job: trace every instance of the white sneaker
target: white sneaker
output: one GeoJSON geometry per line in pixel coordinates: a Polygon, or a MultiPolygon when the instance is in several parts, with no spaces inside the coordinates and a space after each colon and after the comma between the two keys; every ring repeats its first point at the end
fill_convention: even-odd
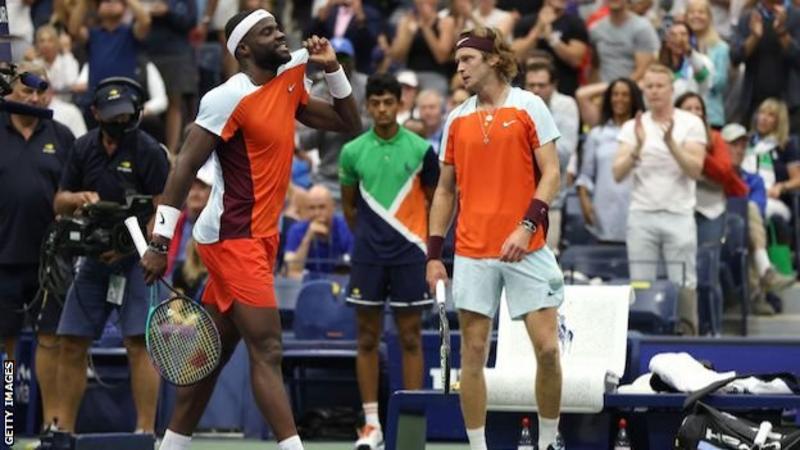
{"type": "Polygon", "coordinates": [[[372,425],[365,425],[358,433],[359,437],[354,446],[354,450],[378,450],[383,449],[384,445],[383,436],[381,429],[372,425]]]}

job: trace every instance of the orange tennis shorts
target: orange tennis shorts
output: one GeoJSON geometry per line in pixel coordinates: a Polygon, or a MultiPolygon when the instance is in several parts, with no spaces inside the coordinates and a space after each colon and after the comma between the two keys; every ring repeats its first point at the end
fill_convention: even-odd
{"type": "Polygon", "coordinates": [[[221,312],[227,312],[233,305],[234,301],[253,307],[276,308],[277,304],[274,289],[274,265],[278,249],[279,234],[264,238],[245,238],[224,240],[211,244],[198,244],[197,248],[202,260],[209,272],[208,280],[202,300],[204,304],[214,306],[221,312]]]}

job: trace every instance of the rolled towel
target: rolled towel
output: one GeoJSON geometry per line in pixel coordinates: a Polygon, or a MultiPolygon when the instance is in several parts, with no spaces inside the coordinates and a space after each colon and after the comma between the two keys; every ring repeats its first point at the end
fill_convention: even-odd
{"type": "Polygon", "coordinates": [[[735,371],[719,373],[708,369],[687,353],[661,353],[653,357],[650,361],[649,368],[653,373],[658,375],[663,381],[673,387],[680,392],[693,392],[703,388],[714,382],[735,376],[735,371]]]}

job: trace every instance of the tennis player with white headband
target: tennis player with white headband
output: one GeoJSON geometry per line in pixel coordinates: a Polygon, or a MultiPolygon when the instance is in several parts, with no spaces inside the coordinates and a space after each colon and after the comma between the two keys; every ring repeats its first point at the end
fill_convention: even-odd
{"type": "Polygon", "coordinates": [[[303,450],[284,388],[281,366],[281,327],[274,290],[273,270],[278,244],[278,221],[288,186],[294,147],[295,118],[309,127],[338,132],[358,133],[362,127],[351,87],[328,40],[314,36],[304,42],[304,49],[292,52],[287,48],[285,35],[269,12],[261,9],[232,16],[226,26],[227,47],[240,64],[241,71],[203,97],[197,118],[190,130],[167,181],[149,247],[142,260],[146,281],[152,283],[165,273],[166,256],[182,204],[199,168],[212,156],[215,178],[210,200],[194,225],[193,236],[209,275],[202,301],[216,322],[223,345],[222,363],[213,375],[195,385],[177,389],[177,402],[160,450],[184,450],[189,448],[192,434],[210,398],[219,372],[227,361],[241,338],[247,344],[254,395],[259,408],[277,438],[279,450],[303,450]],[[322,66],[334,104],[309,97],[305,81],[306,64],[310,62],[322,66]]]}

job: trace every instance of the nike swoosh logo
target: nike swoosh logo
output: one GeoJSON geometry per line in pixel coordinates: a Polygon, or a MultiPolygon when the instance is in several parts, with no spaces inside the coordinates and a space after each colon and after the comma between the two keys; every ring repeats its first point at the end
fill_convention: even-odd
{"type": "Polygon", "coordinates": [[[159,214],[160,218],[159,224],[165,224],[165,218],[163,214],[164,213],[161,213],[159,214]]]}
{"type": "Polygon", "coordinates": [[[292,92],[293,91],[295,87],[295,83],[293,83],[288,86],[288,92],[292,92]]]}
{"type": "Polygon", "coordinates": [[[516,122],[516,120],[513,120],[509,121],[503,122],[503,128],[507,128],[508,127],[515,122],[516,122]]]}

